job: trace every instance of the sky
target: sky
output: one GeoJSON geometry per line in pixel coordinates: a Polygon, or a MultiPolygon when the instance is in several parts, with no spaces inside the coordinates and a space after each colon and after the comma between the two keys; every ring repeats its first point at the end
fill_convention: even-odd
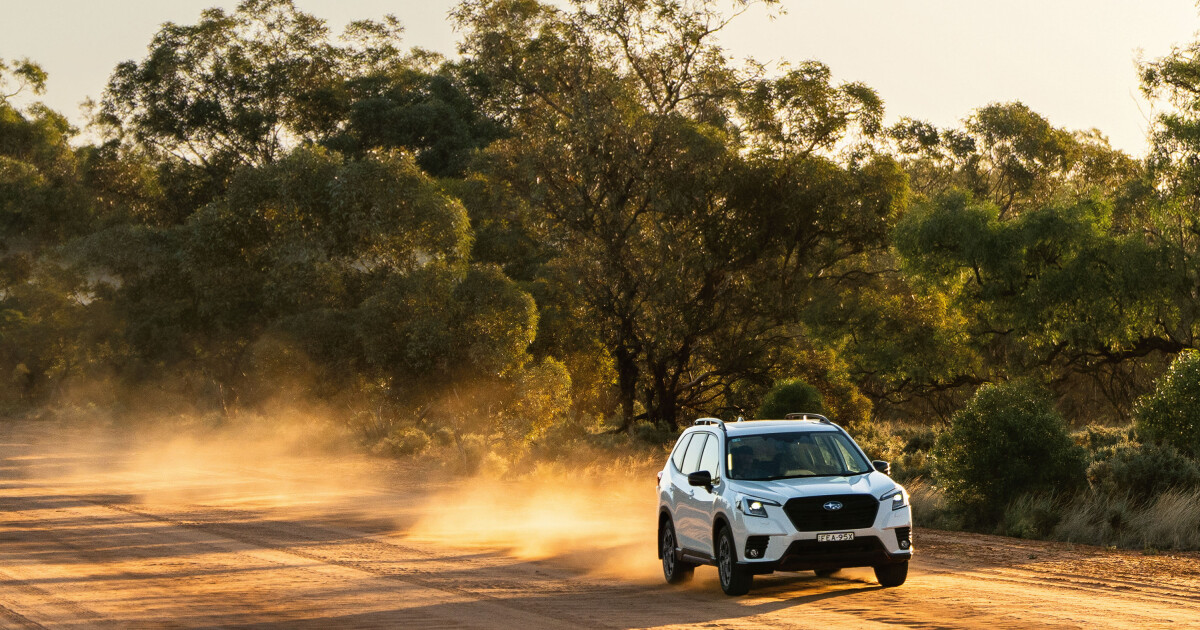
{"type": "MultiPolygon", "coordinates": [[[[969,0],[781,0],[786,14],[773,17],[758,7],[735,21],[719,39],[733,57],[749,57],[771,65],[815,59],[828,64],[839,81],[861,81],[877,90],[886,103],[889,121],[906,115],[944,126],[957,125],[974,109],[993,102],[1022,101],[1056,125],[1072,129],[1100,129],[1116,147],[1138,156],[1145,152],[1147,127],[1155,112],[1139,93],[1136,58],[1154,59],[1196,39],[1200,18],[1193,0],[1010,0],[1003,2],[969,0]]],[[[81,123],[80,102],[100,96],[110,71],[121,61],[144,58],[149,41],[162,22],[193,23],[204,7],[233,8],[237,2],[214,0],[8,0],[0,6],[0,59],[31,57],[51,75],[43,101],[81,123]]],[[[406,44],[454,55],[458,36],[446,16],[456,0],[295,0],[300,8],[327,20],[336,31],[351,20],[395,14],[406,27],[406,44]]]]}

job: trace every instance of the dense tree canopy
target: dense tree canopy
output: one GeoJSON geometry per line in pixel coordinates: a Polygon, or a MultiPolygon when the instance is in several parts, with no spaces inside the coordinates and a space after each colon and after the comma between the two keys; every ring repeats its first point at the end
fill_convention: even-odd
{"type": "Polygon", "coordinates": [[[344,406],[381,436],[400,420],[461,435],[490,432],[533,443],[569,428],[670,431],[692,416],[750,414],[775,383],[805,382],[827,411],[849,422],[897,418],[923,422],[950,419],[985,384],[1021,378],[1046,385],[1069,422],[1127,418],[1176,354],[1195,347],[1200,310],[1200,195],[1197,44],[1141,66],[1144,89],[1163,106],[1145,160],[1114,150],[1098,132],[1065,130],[1019,102],[984,104],[947,129],[912,118],[888,124],[882,95],[813,60],[772,67],[733,61],[718,41],[723,28],[743,11],[773,11],[775,2],[688,0],[465,0],[451,13],[462,39],[454,61],[404,46],[398,18],[353,22],[340,35],[287,0],[246,0],[231,11],[207,9],[194,24],[163,24],[143,58],[118,65],[97,105],[91,145],[61,115],[33,101],[45,87],[46,75],[33,61],[0,60],[0,375],[6,400],[38,405],[92,379],[112,384],[111,392],[169,380],[196,405],[253,406],[287,389],[344,406]]]}

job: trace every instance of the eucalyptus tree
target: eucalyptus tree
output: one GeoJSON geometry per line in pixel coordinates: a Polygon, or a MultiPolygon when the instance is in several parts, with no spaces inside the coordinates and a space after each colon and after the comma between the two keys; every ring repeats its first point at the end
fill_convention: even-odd
{"type": "Polygon", "coordinates": [[[470,154],[499,133],[497,125],[481,117],[465,84],[471,80],[435,54],[401,48],[402,27],[395,16],[351,22],[339,36],[332,33],[324,20],[298,9],[292,0],[244,0],[232,11],[214,8],[203,11],[195,24],[165,23],[154,36],[145,59],[120,63],[112,74],[94,117],[98,127],[127,151],[155,162],[162,193],[158,218],[177,222],[224,193],[238,168],[269,164],[298,146],[321,144],[357,159],[376,149],[401,149],[414,153],[420,166],[437,175],[460,175],[470,154]]]}
{"type": "Polygon", "coordinates": [[[797,334],[799,317],[815,282],[834,276],[839,265],[883,239],[903,199],[903,176],[891,161],[863,149],[843,159],[838,152],[851,138],[876,132],[883,108],[877,96],[863,85],[834,85],[826,68],[813,62],[775,78],[732,66],[714,38],[733,17],[719,13],[717,3],[668,0],[575,2],[564,8],[527,0],[470,0],[453,13],[466,38],[462,46],[467,62],[491,81],[486,110],[505,125],[510,133],[487,148],[476,169],[481,188],[478,224],[520,222],[530,245],[492,249],[502,264],[531,273],[545,320],[544,330],[557,338],[538,340],[542,346],[605,348],[624,425],[641,417],[669,426],[685,411],[720,408],[737,382],[750,379],[770,385],[771,354],[797,334]],[[510,257],[536,256],[533,266],[510,257]]]}
{"type": "Polygon", "coordinates": [[[523,365],[537,319],[532,299],[494,269],[469,264],[469,223],[461,204],[442,193],[408,154],[378,154],[353,162],[324,149],[297,149],[274,163],[238,172],[225,195],[176,226],[124,225],[100,232],[76,245],[84,258],[114,281],[100,279],[126,322],[126,336],[143,365],[174,365],[198,370],[226,389],[225,403],[236,401],[255,344],[265,337],[283,338],[317,363],[327,390],[352,383],[357,376],[384,380],[398,396],[419,397],[457,379],[496,377],[523,365]]]}

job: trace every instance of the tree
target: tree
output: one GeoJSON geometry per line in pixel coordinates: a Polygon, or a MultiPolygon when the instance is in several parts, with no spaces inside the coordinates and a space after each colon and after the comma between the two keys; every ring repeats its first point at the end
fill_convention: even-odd
{"type": "Polygon", "coordinates": [[[911,178],[914,191],[928,199],[957,189],[997,205],[1001,220],[1011,219],[1028,210],[1056,203],[1066,203],[1096,195],[1115,196],[1141,176],[1140,165],[1127,155],[1112,148],[1098,131],[1074,132],[1053,126],[1049,121],[1020,102],[993,104],[977,109],[965,120],[962,128],[940,129],[926,122],[905,118],[888,130],[893,149],[902,161],[911,178]]]}
{"type": "MultiPolygon", "coordinates": [[[[643,417],[670,426],[686,410],[719,409],[736,380],[768,372],[771,349],[787,341],[788,327],[816,282],[848,258],[880,243],[903,200],[903,177],[890,159],[864,154],[843,163],[829,151],[859,125],[869,134],[877,118],[878,98],[860,85],[834,86],[825,67],[813,63],[777,79],[759,79],[731,68],[712,38],[727,22],[710,3],[606,1],[574,4],[567,10],[520,0],[477,1],[463,3],[454,15],[467,34],[463,50],[492,86],[486,105],[512,132],[488,148],[478,170],[489,186],[528,201],[527,228],[544,247],[502,251],[546,257],[535,276],[545,285],[545,312],[565,314],[568,330],[592,330],[610,353],[623,426],[643,417]],[[740,106],[748,123],[744,133],[735,123],[740,106]]],[[[501,261],[507,268],[528,267],[510,259],[501,261]]]]}
{"type": "Polygon", "coordinates": [[[250,347],[264,335],[283,335],[326,370],[325,387],[345,386],[357,373],[385,379],[394,395],[411,399],[436,396],[439,389],[460,379],[498,377],[522,365],[536,325],[536,313],[530,297],[492,268],[469,265],[469,226],[462,205],[442,193],[407,154],[376,154],[355,162],[323,149],[297,149],[275,163],[238,172],[225,196],[190,217],[183,225],[166,227],[120,226],[94,235],[77,246],[84,259],[120,282],[108,289],[128,323],[128,338],[143,361],[195,365],[227,391],[226,402],[235,402],[250,347]]]}
{"type": "MultiPolygon", "coordinates": [[[[901,222],[896,234],[896,247],[909,273],[944,290],[966,322],[967,338],[983,361],[974,373],[979,382],[1040,371],[1061,384],[1073,374],[1112,375],[1112,369],[1159,352],[1177,352],[1184,347],[1168,332],[1173,328],[1170,299],[1178,279],[1160,252],[1137,235],[1114,233],[1111,227],[1112,205],[1099,200],[1029,209],[1016,218],[1003,220],[997,207],[957,193],[920,205],[901,222]]],[[[1137,389],[1122,386],[1110,391],[1109,406],[1119,414],[1127,414],[1137,389]]]]}
{"type": "Polygon", "coordinates": [[[414,53],[410,58],[379,72],[351,78],[345,84],[349,102],[345,112],[342,128],[321,142],[348,155],[358,156],[375,149],[405,149],[412,152],[423,169],[437,177],[462,177],[473,154],[503,134],[502,125],[483,115],[471,88],[472,78],[468,68],[444,62],[440,57],[414,53]]]}
{"type": "Polygon", "coordinates": [[[0,58],[0,105],[11,106],[10,100],[27,90],[36,95],[44,93],[47,75],[40,65],[27,58],[26,59],[6,61],[0,58]]]}

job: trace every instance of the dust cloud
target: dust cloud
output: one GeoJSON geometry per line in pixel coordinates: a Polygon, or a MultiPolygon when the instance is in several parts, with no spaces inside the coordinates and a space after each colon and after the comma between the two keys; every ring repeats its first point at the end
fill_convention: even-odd
{"type": "Polygon", "coordinates": [[[454,481],[437,490],[422,504],[419,519],[407,533],[414,538],[458,547],[498,548],[515,557],[528,560],[554,559],[598,574],[641,581],[661,577],[656,552],[654,471],[638,476],[622,471],[589,469],[578,475],[558,466],[509,481],[481,478],[454,481]]]}
{"type": "Polygon", "coordinates": [[[661,579],[655,545],[655,473],[661,462],[625,458],[608,465],[541,464],[524,473],[485,471],[469,477],[457,476],[439,459],[453,454],[437,452],[400,460],[372,456],[350,446],[352,439],[317,415],[294,411],[214,423],[196,421],[84,426],[67,422],[6,425],[3,441],[23,447],[20,464],[26,475],[108,501],[177,512],[223,510],[244,519],[278,522],[314,520],[379,538],[506,555],[522,561],[550,560],[590,574],[640,582],[661,579]]]}

